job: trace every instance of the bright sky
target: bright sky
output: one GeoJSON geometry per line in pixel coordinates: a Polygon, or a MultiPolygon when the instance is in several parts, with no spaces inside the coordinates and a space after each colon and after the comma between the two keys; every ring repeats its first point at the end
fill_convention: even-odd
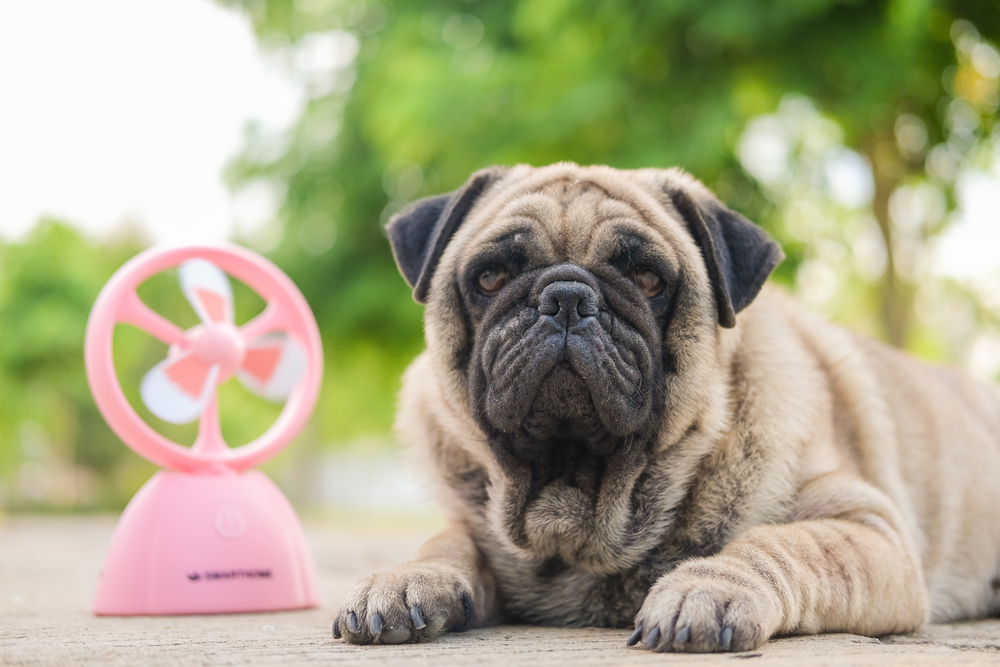
{"type": "Polygon", "coordinates": [[[941,273],[962,279],[973,279],[996,274],[1000,267],[1000,147],[998,147],[998,155],[991,171],[972,170],[959,178],[958,186],[959,211],[951,226],[945,232],[938,249],[938,268],[941,273]]]}
{"type": "MultiPolygon", "coordinates": [[[[0,2],[0,239],[20,239],[42,215],[55,216],[77,224],[98,238],[128,219],[140,221],[157,241],[186,242],[228,238],[238,212],[221,176],[226,162],[241,150],[246,122],[254,120],[277,132],[293,123],[303,105],[304,93],[287,72],[270,64],[257,46],[247,17],[206,0],[32,0],[25,2],[0,2]]],[[[257,211],[255,217],[267,217],[268,211],[257,211]]]]}

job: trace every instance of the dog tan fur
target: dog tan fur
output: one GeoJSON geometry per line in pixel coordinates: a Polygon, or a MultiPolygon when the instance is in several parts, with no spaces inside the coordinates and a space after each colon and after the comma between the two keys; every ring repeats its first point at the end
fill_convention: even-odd
{"type": "MultiPolygon", "coordinates": [[[[693,220],[707,211],[730,213],[697,181],[676,170],[627,171],[562,164],[537,169],[523,166],[479,172],[463,190],[437,204],[441,218],[461,216],[460,224],[424,243],[419,273],[401,249],[400,231],[417,209],[405,212],[389,226],[397,257],[425,310],[427,349],[406,372],[396,428],[434,484],[451,527],[426,545],[415,561],[365,581],[346,598],[333,632],[355,643],[396,643],[430,638],[442,631],[515,619],[539,624],[636,626],[631,642],[658,651],[752,650],[774,635],[842,631],[874,636],[912,631],[924,623],[995,614],[1000,610],[1000,391],[950,369],[928,367],[890,348],[823,321],[774,288],[758,289],[777,259],[760,259],[766,271],[728,315],[708,244],[693,220]],[[470,366],[478,361],[490,316],[479,316],[462,282],[478,252],[519,234],[529,234],[528,265],[596,275],[603,304],[621,303],[642,339],[662,341],[663,380],[655,388],[636,381],[636,394],[656,404],[653,437],[622,435],[611,454],[583,455],[574,473],[533,483],[538,467],[519,455],[505,455],[473,395],[470,366]],[[669,276],[672,303],[663,318],[647,317],[631,283],[620,288],[607,264],[622,235],[638,235],[669,276]]],[[[519,391],[505,359],[486,371],[490,392],[519,391]]]]}

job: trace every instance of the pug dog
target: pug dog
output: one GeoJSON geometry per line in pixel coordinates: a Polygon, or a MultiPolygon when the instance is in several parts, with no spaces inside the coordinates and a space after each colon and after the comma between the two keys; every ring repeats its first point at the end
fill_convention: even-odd
{"type": "Polygon", "coordinates": [[[424,546],[413,561],[365,580],[347,596],[333,626],[334,636],[356,644],[392,644],[429,639],[443,632],[503,622],[635,628],[626,644],[660,652],[749,651],[776,635],[843,632],[872,636],[911,632],[923,624],[998,613],[1000,598],[1000,391],[953,370],[924,365],[895,350],[822,321],[764,282],[783,256],[779,246],[754,224],[721,204],[703,185],[679,170],[623,170],[565,164],[483,169],[455,193],[420,200],[391,219],[387,231],[399,268],[425,310],[426,349],[405,373],[396,428],[434,484],[450,526],[424,546]]]}

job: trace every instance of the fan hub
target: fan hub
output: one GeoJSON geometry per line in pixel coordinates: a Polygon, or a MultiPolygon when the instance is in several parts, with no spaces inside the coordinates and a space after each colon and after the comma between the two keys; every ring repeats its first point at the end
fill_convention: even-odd
{"type": "Polygon", "coordinates": [[[219,323],[209,326],[198,326],[189,331],[189,337],[192,342],[192,351],[199,358],[209,364],[218,364],[220,368],[219,380],[228,377],[239,368],[245,356],[246,350],[243,338],[235,326],[228,323],[219,323]]]}

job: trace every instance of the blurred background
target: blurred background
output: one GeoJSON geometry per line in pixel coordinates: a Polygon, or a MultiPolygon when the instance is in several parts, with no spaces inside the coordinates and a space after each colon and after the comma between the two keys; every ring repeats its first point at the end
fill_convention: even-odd
{"type": "MultiPolygon", "coordinates": [[[[324,336],[325,383],[313,420],[297,442],[265,467],[299,507],[413,508],[420,492],[401,464],[391,427],[401,371],[422,348],[421,310],[396,270],[381,227],[391,214],[416,198],[458,188],[472,171],[490,164],[573,162],[631,168],[681,165],[777,238],[788,256],[773,278],[821,313],[932,361],[961,365],[986,380],[1000,374],[1000,0],[742,0],[647,2],[616,0],[91,0],[0,3],[0,509],[42,511],[118,510],[156,469],[120,443],[98,415],[86,382],[81,355],[86,318],[102,285],[125,260],[153,243],[229,239],[265,254],[289,274],[310,302],[324,336]]],[[[126,394],[155,428],[180,442],[191,443],[195,429],[158,423],[136,400],[140,378],[165,355],[165,346],[123,324],[115,333],[116,366],[126,394]]],[[[231,444],[247,443],[267,428],[279,410],[230,383],[221,390],[223,429],[231,444]]],[[[196,322],[171,274],[148,280],[139,293],[148,304],[185,327],[196,322]]],[[[244,321],[262,306],[247,288],[236,285],[238,316],[244,321]]]]}

